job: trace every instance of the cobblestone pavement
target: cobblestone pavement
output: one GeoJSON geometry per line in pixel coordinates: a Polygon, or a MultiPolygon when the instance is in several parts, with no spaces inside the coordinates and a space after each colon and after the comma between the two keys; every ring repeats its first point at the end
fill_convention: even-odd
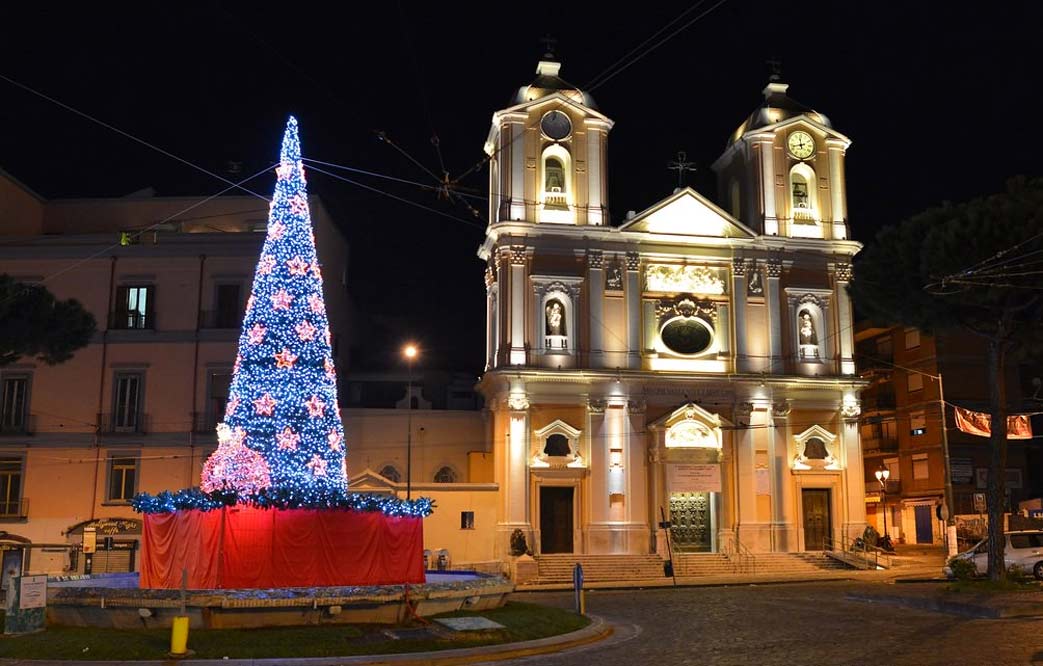
{"type": "MultiPolygon", "coordinates": [[[[1043,620],[978,620],[909,609],[869,604],[845,599],[846,592],[888,589],[886,584],[831,582],[823,583],[733,587],[660,589],[587,592],[587,611],[624,626],[609,642],[554,655],[515,661],[551,666],[577,665],[618,666],[730,665],[743,666],[857,665],[861,666],[912,665],[1043,665],[1043,620]]],[[[518,600],[568,607],[573,603],[571,593],[531,593],[512,596],[518,600]]]]}

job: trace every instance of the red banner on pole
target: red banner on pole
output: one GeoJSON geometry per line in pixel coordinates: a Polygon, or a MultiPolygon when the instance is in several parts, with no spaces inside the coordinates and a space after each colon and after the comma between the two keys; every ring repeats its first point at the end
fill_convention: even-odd
{"type": "MultiPolygon", "coordinates": [[[[955,417],[957,428],[964,433],[982,437],[991,437],[991,416],[986,413],[973,411],[954,406],[955,417]]],[[[1009,415],[1007,421],[1007,439],[1029,439],[1033,437],[1031,425],[1028,415],[1009,415]]]]}

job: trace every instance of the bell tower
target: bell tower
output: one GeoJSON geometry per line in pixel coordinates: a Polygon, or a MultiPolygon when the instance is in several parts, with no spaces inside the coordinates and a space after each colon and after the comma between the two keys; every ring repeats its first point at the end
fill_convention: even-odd
{"type": "Polygon", "coordinates": [[[492,124],[484,149],[490,159],[490,188],[489,223],[520,222],[602,226],[609,222],[605,156],[608,134],[614,122],[599,112],[591,96],[560,78],[561,62],[548,52],[539,62],[533,82],[518,89],[509,107],[493,113],[492,124]]]}
{"type": "Polygon", "coordinates": [[[835,130],[826,116],[792,99],[788,94],[789,87],[776,71],[763,91],[764,101],[733,133],[724,152],[712,166],[718,177],[718,192],[722,207],[754,229],[766,235],[834,240],[843,240],[851,237],[848,229],[844,161],[850,139],[835,130]]]}

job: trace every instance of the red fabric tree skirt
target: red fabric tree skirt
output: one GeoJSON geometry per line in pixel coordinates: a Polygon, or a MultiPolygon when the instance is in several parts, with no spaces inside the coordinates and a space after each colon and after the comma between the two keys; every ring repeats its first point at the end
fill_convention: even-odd
{"type": "Polygon", "coordinates": [[[358,512],[346,510],[265,509],[237,506],[206,512],[193,510],[144,515],[140,587],[176,589],[181,587],[182,569],[187,568],[189,589],[226,589],[369,585],[424,583],[422,518],[392,517],[379,512],[358,512]]]}

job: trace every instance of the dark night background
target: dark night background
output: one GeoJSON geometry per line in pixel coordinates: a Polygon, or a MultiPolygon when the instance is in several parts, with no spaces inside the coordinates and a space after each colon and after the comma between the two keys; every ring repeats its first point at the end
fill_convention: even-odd
{"type": "MultiPolygon", "coordinates": [[[[430,137],[437,132],[447,171],[454,177],[480,161],[492,113],[533,78],[546,32],[557,37],[563,78],[582,87],[693,3],[629,3],[622,11],[594,3],[468,4],[389,2],[379,3],[283,3],[276,9],[253,3],[80,3],[41,9],[5,9],[0,73],[226,177],[229,161],[241,162],[244,176],[274,162],[287,113],[299,115],[305,156],[426,183],[431,177],[374,135],[380,129],[432,171],[441,171],[430,137]]],[[[601,110],[617,122],[608,144],[612,223],[618,224],[628,209],[641,210],[671,192],[676,176],[664,167],[682,149],[700,168],[690,182],[707,195],[716,193],[709,166],[720,153],[730,132],[760,103],[769,58],[779,58],[792,97],[828,115],[835,127],[853,140],[847,159],[850,219],[855,239],[869,241],[877,229],[943,200],[958,201],[999,190],[1009,175],[1041,173],[1040,2],[774,3],[729,0],[593,92],[601,110]]],[[[325,200],[351,243],[350,291],[362,315],[357,367],[396,367],[401,340],[415,337],[425,349],[424,365],[480,373],[484,341],[484,267],[474,254],[483,234],[464,207],[440,200],[431,191],[349,173],[345,175],[458,218],[438,216],[312,171],[309,188],[325,200]]],[[[226,185],[0,80],[0,166],[48,198],[123,195],[152,185],[160,195],[211,195],[226,185]]],[[[488,176],[483,168],[460,184],[484,195],[488,176]]],[[[269,197],[274,179],[263,175],[249,187],[269,197]]],[[[674,27],[713,5],[709,0],[674,27]]]]}

